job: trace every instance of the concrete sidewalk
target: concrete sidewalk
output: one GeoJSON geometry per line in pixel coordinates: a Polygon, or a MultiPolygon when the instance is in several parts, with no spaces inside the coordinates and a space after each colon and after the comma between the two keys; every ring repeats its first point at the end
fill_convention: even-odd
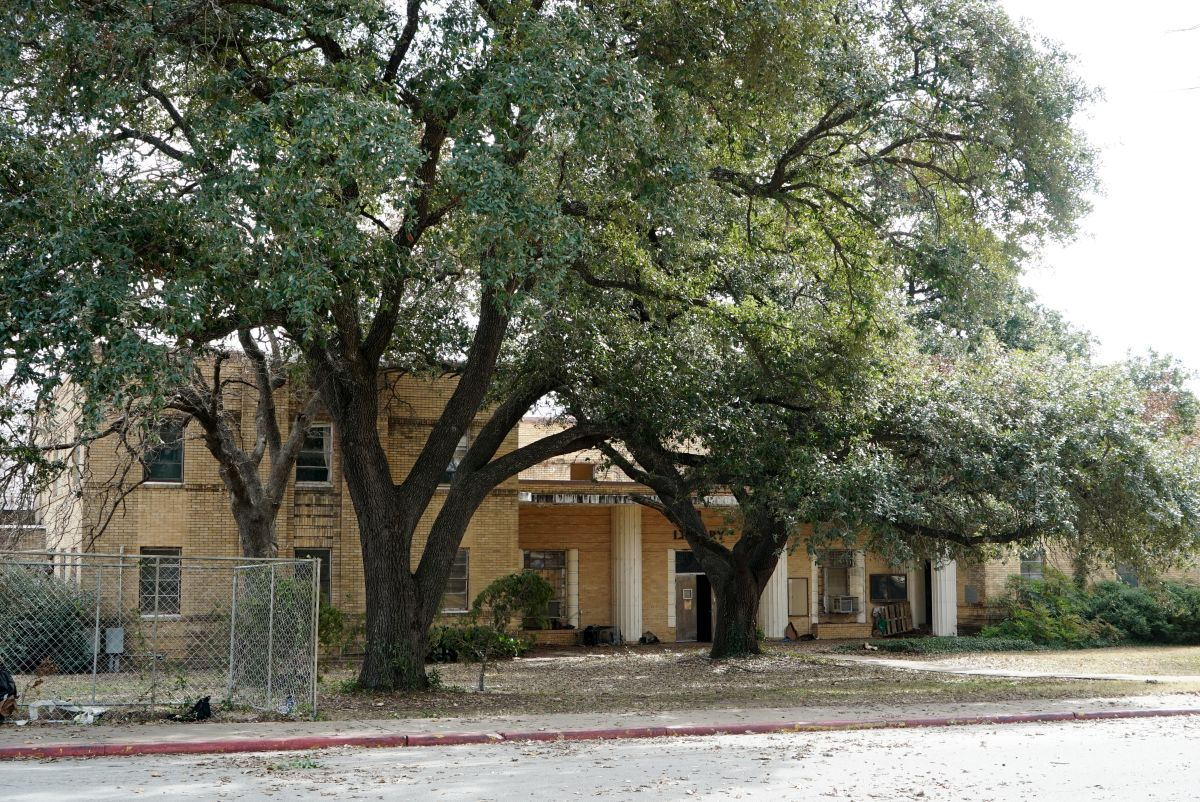
{"type": "Polygon", "coordinates": [[[1200,700],[1192,694],[1104,699],[1045,700],[908,706],[741,708],[645,713],[471,717],[467,718],[251,723],[160,723],[118,726],[92,725],[0,725],[0,759],[116,755],[251,752],[353,746],[389,747],[481,743],[506,740],[568,740],[749,733],[953,725],[985,722],[1006,723],[1163,715],[1200,714],[1200,700]]]}

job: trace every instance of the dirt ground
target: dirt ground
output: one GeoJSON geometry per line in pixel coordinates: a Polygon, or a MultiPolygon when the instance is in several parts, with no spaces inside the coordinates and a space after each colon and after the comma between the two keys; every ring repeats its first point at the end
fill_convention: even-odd
{"type": "MultiPolygon", "coordinates": [[[[484,694],[474,692],[479,667],[470,665],[439,665],[435,667],[443,688],[416,695],[357,691],[352,686],[353,668],[326,668],[320,684],[318,706],[320,718],[333,720],[579,712],[658,711],[711,708],[825,705],[884,710],[890,705],[965,701],[1109,697],[1164,693],[1200,693],[1200,684],[996,678],[919,673],[867,665],[838,663],[837,656],[817,653],[826,643],[772,645],[763,657],[712,662],[702,646],[673,644],[614,648],[537,650],[528,657],[489,665],[484,694]]],[[[1026,655],[979,655],[999,659],[1026,655]]]]}
{"type": "Polygon", "coordinates": [[[908,655],[888,653],[887,658],[907,658],[954,668],[973,668],[1089,674],[1200,675],[1200,647],[1158,646],[1139,646],[1040,652],[1010,652],[943,655],[908,655]]]}

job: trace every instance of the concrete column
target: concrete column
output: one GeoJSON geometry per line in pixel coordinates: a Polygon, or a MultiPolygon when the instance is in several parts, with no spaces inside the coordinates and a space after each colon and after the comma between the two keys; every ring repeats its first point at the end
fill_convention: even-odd
{"type": "Polygon", "coordinates": [[[579,549],[568,549],[566,553],[566,607],[565,611],[566,623],[579,629],[580,623],[579,594],[579,549]]]}
{"type": "Polygon", "coordinates": [[[636,642],[642,633],[642,542],[641,507],[637,505],[619,505],[610,508],[610,522],[612,566],[612,624],[620,628],[621,635],[627,641],[636,642]]]}
{"type": "Polygon", "coordinates": [[[869,601],[865,563],[865,553],[861,550],[855,550],[853,554],[853,564],[849,574],[849,592],[858,597],[858,611],[856,619],[858,623],[867,623],[867,608],[869,601]]]}
{"type": "Polygon", "coordinates": [[[787,555],[786,551],[780,555],[779,560],[760,597],[757,619],[758,626],[763,630],[766,639],[771,640],[783,639],[788,622],[788,580],[787,555]]]}
{"type": "Polygon", "coordinates": [[[675,555],[677,550],[671,549],[667,549],[667,624],[668,628],[675,629],[677,625],[676,612],[676,588],[675,555]]]}
{"type": "Polygon", "coordinates": [[[810,618],[811,624],[815,627],[819,622],[819,565],[816,557],[812,555],[810,570],[810,618]]]}
{"type": "Polygon", "coordinates": [[[929,590],[932,594],[932,634],[939,636],[957,636],[957,578],[956,561],[948,560],[933,565],[931,586],[929,590]]]}

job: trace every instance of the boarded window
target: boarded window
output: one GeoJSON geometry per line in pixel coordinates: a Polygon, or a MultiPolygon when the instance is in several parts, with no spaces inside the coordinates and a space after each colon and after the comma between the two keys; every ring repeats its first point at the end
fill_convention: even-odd
{"type": "Polygon", "coordinates": [[[805,577],[788,578],[788,616],[808,616],[810,612],[809,578],[805,577]]]}
{"type": "Polygon", "coordinates": [[[139,562],[139,611],[144,616],[164,615],[178,615],[181,611],[181,566],[180,561],[181,549],[177,547],[152,547],[140,549],[141,558],[139,562]]]}
{"type": "Polygon", "coordinates": [[[587,462],[578,462],[570,465],[570,479],[573,481],[593,481],[595,473],[595,465],[587,462]]]}
{"type": "Polygon", "coordinates": [[[183,422],[178,420],[169,420],[161,423],[151,437],[151,447],[147,450],[144,460],[144,480],[154,482],[183,482],[183,422]]]}
{"type": "Polygon", "coordinates": [[[317,425],[309,428],[306,434],[303,446],[297,457],[296,464],[296,482],[323,483],[330,482],[331,449],[332,445],[331,427],[327,425],[317,425]]]}
{"type": "Polygon", "coordinates": [[[469,549],[459,549],[452,564],[450,575],[442,602],[443,612],[467,612],[468,605],[469,549]]]}
{"type": "Polygon", "coordinates": [[[905,574],[871,574],[870,579],[870,597],[872,601],[883,602],[893,602],[907,599],[907,578],[905,574]]]}

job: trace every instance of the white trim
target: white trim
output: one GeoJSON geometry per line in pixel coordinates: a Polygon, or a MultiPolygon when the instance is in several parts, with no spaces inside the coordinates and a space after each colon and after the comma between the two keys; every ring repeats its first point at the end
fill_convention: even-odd
{"type": "Polygon", "coordinates": [[[676,610],[676,586],[675,559],[676,549],[667,549],[667,627],[673,629],[677,627],[676,610]]]}

